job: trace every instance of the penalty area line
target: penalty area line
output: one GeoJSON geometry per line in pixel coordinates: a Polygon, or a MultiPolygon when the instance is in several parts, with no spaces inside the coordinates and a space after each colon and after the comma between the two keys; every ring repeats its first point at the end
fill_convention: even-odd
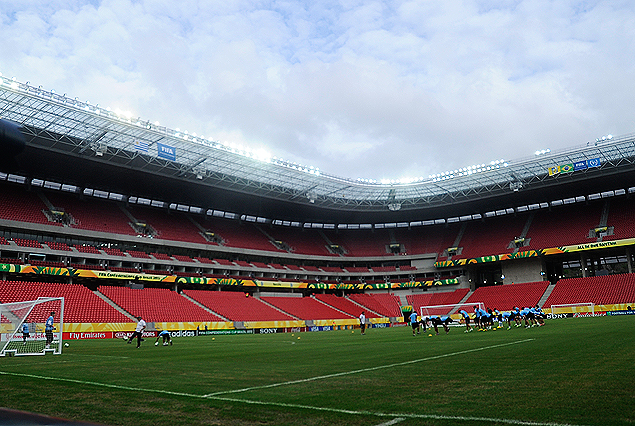
{"type": "Polygon", "coordinates": [[[0,371],[0,376],[9,376],[31,378],[44,380],[70,383],[84,385],[88,385],[128,391],[156,393],[177,396],[205,399],[205,396],[186,393],[154,389],[149,389],[132,387],[98,382],[80,380],[67,378],[51,377],[31,374],[14,372],[0,371]]]}
{"type": "Polygon", "coordinates": [[[400,419],[417,419],[450,420],[465,422],[483,422],[489,424],[496,423],[523,426],[583,426],[564,423],[528,421],[510,419],[464,416],[452,416],[428,414],[398,413],[386,413],[358,410],[352,410],[296,404],[250,400],[218,396],[209,396],[155,389],[142,388],[65,378],[50,377],[31,374],[0,371],[0,376],[9,376],[30,378],[92,386],[136,392],[142,392],[199,399],[204,399],[244,404],[308,410],[313,411],[334,413],[358,416],[366,416],[395,419],[384,424],[389,425],[400,419]]]}
{"type": "Polygon", "coordinates": [[[389,364],[382,365],[366,368],[324,375],[289,381],[232,390],[222,391],[211,393],[204,396],[211,397],[239,393],[256,390],[285,386],[338,377],[374,371],[382,369],[392,368],[433,360],[471,353],[513,345],[530,342],[536,339],[531,338],[517,341],[464,350],[450,353],[426,357],[424,358],[389,364]]]}
{"type": "MultiPolygon", "coordinates": [[[[384,413],[361,410],[352,410],[324,407],[320,407],[297,404],[248,400],[242,399],[216,396],[209,399],[211,399],[229,402],[268,406],[272,406],[285,408],[302,409],[352,415],[367,416],[371,416],[383,418],[393,418],[393,421],[409,419],[446,420],[451,420],[465,422],[483,422],[487,424],[496,423],[523,426],[584,426],[565,423],[528,421],[512,419],[467,416],[457,416],[426,414],[402,413],[384,413]]],[[[396,423],[391,422],[387,422],[388,425],[396,423]]]]}

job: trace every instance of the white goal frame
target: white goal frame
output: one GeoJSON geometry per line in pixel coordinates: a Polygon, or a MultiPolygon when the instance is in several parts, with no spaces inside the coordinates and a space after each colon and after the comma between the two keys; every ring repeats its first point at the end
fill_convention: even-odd
{"type": "Polygon", "coordinates": [[[57,355],[61,354],[63,345],[64,297],[40,297],[36,300],[24,301],[0,304],[0,357],[9,356],[42,355],[49,353],[57,355]],[[45,325],[51,311],[55,312],[54,320],[53,339],[49,347],[46,346],[47,341],[45,325]],[[28,338],[23,333],[23,324],[28,326],[28,338]]]}
{"type": "Polygon", "coordinates": [[[554,309],[563,308],[572,308],[570,313],[586,312],[590,312],[593,316],[595,313],[595,303],[591,302],[582,303],[564,304],[555,304],[550,306],[551,312],[552,315],[556,314],[554,309]],[[577,307],[586,307],[591,310],[583,311],[579,311],[572,309],[577,307]]]}
{"type": "MultiPolygon", "coordinates": [[[[429,312],[424,313],[424,309],[452,308],[447,311],[452,312],[456,308],[473,307],[477,306],[481,309],[484,309],[485,307],[484,303],[480,302],[470,302],[466,303],[449,304],[439,305],[428,305],[420,307],[420,314],[421,318],[429,317],[431,315],[429,312]]],[[[442,314],[445,315],[451,315],[449,314],[442,314]]],[[[431,314],[433,315],[438,315],[436,314],[431,314]]]]}

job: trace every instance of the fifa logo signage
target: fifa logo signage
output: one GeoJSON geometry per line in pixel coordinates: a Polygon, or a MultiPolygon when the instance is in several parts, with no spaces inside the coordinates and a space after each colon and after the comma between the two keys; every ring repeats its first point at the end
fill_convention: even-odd
{"type": "Polygon", "coordinates": [[[159,143],[157,143],[157,154],[159,158],[161,158],[172,161],[176,161],[176,148],[165,144],[159,143]]]}

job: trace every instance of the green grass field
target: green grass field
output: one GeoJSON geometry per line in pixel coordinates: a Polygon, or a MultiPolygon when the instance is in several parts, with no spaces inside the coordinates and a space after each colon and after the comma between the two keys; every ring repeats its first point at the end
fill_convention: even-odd
{"type": "Polygon", "coordinates": [[[264,335],[203,336],[175,339],[174,347],[153,346],[154,339],[145,341],[140,349],[120,341],[72,341],[61,356],[0,357],[0,406],[66,418],[112,425],[398,425],[631,425],[635,423],[635,316],[552,320],[540,328],[464,333],[462,328],[452,328],[450,334],[412,336],[410,328],[372,329],[364,336],[349,331],[264,335]]]}

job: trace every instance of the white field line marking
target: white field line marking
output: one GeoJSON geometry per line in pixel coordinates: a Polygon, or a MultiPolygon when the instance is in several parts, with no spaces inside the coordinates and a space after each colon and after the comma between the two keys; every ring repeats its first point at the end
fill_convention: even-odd
{"type": "Polygon", "coordinates": [[[129,390],[137,392],[139,391],[172,395],[190,397],[205,399],[205,397],[201,395],[161,390],[153,389],[148,389],[131,387],[113,384],[79,380],[66,378],[60,378],[43,376],[31,374],[0,371],[0,375],[1,375],[32,378],[46,380],[64,382],[85,385],[90,385],[108,388],[125,390],[129,390]]]}
{"type": "Polygon", "coordinates": [[[380,424],[374,425],[377,426],[391,426],[406,420],[405,418],[399,417],[401,418],[396,418],[392,420],[380,424]]]}
{"type": "Polygon", "coordinates": [[[360,415],[382,417],[389,417],[393,418],[400,417],[412,419],[454,420],[469,422],[484,422],[488,424],[497,423],[525,426],[583,426],[565,423],[527,421],[511,419],[505,419],[481,417],[465,416],[452,416],[428,414],[394,413],[384,413],[367,411],[351,410],[323,407],[319,407],[296,404],[292,404],[273,402],[266,402],[223,397],[210,397],[212,399],[230,402],[273,406],[289,408],[297,408],[317,411],[321,411],[355,415],[360,415]]]}
{"type": "Polygon", "coordinates": [[[382,365],[356,370],[342,372],[296,380],[265,385],[225,391],[221,391],[208,394],[203,396],[209,397],[237,393],[289,385],[343,376],[361,373],[402,366],[432,360],[460,355],[502,347],[533,341],[533,338],[518,341],[505,343],[483,347],[465,350],[446,354],[439,355],[413,360],[390,364],[382,365]]]}
{"type": "Polygon", "coordinates": [[[254,405],[271,406],[285,408],[301,409],[337,413],[350,415],[384,417],[390,418],[448,420],[471,422],[497,423],[524,426],[577,426],[575,425],[550,422],[538,422],[509,419],[463,416],[449,416],[429,414],[386,413],[311,406],[306,405],[257,401],[215,396],[208,397],[203,395],[198,395],[186,393],[161,390],[140,388],[64,378],[49,377],[30,374],[6,372],[0,371],[0,375],[23,377],[93,386],[137,392],[144,392],[200,399],[209,399],[230,402],[254,405]]]}

